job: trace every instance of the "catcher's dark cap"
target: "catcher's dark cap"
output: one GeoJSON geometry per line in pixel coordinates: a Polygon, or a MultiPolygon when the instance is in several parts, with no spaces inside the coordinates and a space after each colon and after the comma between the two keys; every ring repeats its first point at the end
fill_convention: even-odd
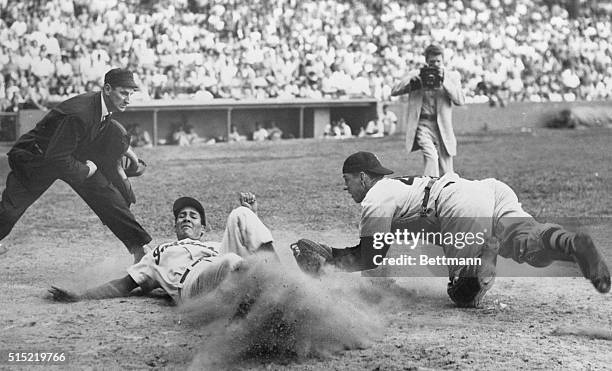
{"type": "Polygon", "coordinates": [[[114,87],[120,86],[123,87],[127,87],[131,88],[138,89],[138,85],[134,82],[133,73],[126,69],[116,68],[112,69],[105,74],[104,83],[107,84],[107,83],[114,87]]]}
{"type": "Polygon", "coordinates": [[[432,55],[439,55],[443,54],[443,49],[439,46],[434,44],[430,44],[425,50],[424,54],[425,56],[432,55]]]}
{"type": "Polygon", "coordinates": [[[367,172],[382,175],[388,175],[394,172],[382,166],[379,160],[375,154],[368,152],[360,151],[349,156],[344,162],[342,171],[344,175],[346,173],[350,173],[367,172]]]}
{"type": "Polygon", "coordinates": [[[186,197],[181,197],[177,199],[174,203],[173,208],[173,213],[176,220],[179,213],[183,208],[188,207],[192,207],[199,212],[202,221],[202,225],[206,226],[205,213],[204,208],[200,202],[195,199],[191,197],[186,197]]]}

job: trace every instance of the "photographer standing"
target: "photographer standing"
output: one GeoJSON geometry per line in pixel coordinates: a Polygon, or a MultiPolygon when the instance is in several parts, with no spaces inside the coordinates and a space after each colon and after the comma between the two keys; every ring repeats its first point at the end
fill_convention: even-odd
{"type": "Polygon", "coordinates": [[[406,147],[409,153],[421,149],[424,157],[424,175],[436,177],[453,171],[453,161],[452,157],[456,155],[456,140],[452,125],[452,104],[463,106],[465,99],[461,86],[461,79],[459,73],[455,71],[445,71],[443,66],[444,60],[442,48],[436,45],[430,45],[425,50],[425,58],[427,65],[418,70],[411,73],[393,88],[391,96],[396,96],[409,93],[406,141],[406,147]]]}

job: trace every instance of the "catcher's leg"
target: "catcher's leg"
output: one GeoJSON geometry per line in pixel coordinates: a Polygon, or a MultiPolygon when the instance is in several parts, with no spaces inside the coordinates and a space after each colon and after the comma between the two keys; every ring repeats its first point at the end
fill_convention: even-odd
{"type": "Polygon", "coordinates": [[[521,208],[515,193],[504,183],[496,181],[497,209],[496,213],[501,216],[496,221],[495,233],[500,241],[500,255],[511,258],[519,263],[525,262],[536,267],[542,267],[547,266],[556,260],[577,262],[585,278],[589,279],[597,290],[602,293],[610,292],[610,275],[609,270],[602,255],[595,246],[590,236],[584,233],[573,233],[556,224],[538,222],[521,208]]]}
{"type": "Polygon", "coordinates": [[[251,255],[263,247],[268,247],[273,243],[273,238],[270,231],[253,211],[246,207],[240,206],[233,210],[228,217],[221,245],[221,251],[224,253],[233,253],[243,257],[251,255]]]}
{"type": "Polygon", "coordinates": [[[584,277],[590,280],[595,288],[602,293],[610,292],[610,272],[602,255],[596,247],[588,234],[571,232],[558,225],[549,223],[539,223],[533,219],[519,220],[504,217],[500,219],[499,225],[501,245],[500,255],[511,258],[520,263],[524,262],[536,267],[546,267],[556,260],[565,261],[575,261],[579,266],[584,277]]]}
{"type": "Polygon", "coordinates": [[[77,192],[100,219],[124,244],[131,253],[149,243],[153,239],[136,220],[135,217],[129,209],[129,205],[117,189],[100,172],[96,172],[82,184],[78,185],[70,184],[71,187],[77,192]]]}

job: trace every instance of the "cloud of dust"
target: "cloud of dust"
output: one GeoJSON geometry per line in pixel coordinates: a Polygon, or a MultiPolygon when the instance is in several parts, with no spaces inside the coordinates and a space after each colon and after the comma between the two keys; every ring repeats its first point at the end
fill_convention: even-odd
{"type": "Polygon", "coordinates": [[[192,364],[192,369],[216,369],[249,360],[290,360],[308,357],[323,357],[342,350],[364,348],[381,336],[385,327],[380,308],[411,300],[413,293],[398,286],[392,280],[360,277],[354,274],[328,272],[320,278],[309,277],[297,269],[277,262],[271,254],[258,254],[247,259],[245,266],[239,270],[231,273],[214,291],[185,303],[180,309],[185,325],[202,329],[207,337],[192,364]]]}
{"type": "Polygon", "coordinates": [[[100,258],[89,266],[85,266],[79,267],[79,270],[73,274],[64,275],[60,278],[56,278],[49,282],[49,285],[54,285],[80,293],[88,289],[127,275],[127,269],[131,263],[133,258],[128,254],[121,256],[109,256],[104,258],[100,258]]]}

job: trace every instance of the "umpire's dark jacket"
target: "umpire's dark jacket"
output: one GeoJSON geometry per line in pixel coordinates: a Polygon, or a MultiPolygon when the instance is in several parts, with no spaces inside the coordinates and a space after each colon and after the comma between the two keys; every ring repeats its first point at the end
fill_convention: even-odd
{"type": "Polygon", "coordinates": [[[101,164],[105,163],[109,146],[105,139],[105,134],[111,131],[108,122],[101,123],[101,92],[82,94],[64,101],[47,113],[32,130],[20,137],[8,154],[9,164],[12,170],[8,175],[5,189],[0,202],[0,241],[6,236],[29,206],[52,185],[55,180],[60,179],[69,184],[98,216],[102,222],[123,242],[130,251],[151,242],[151,237],[136,220],[129,209],[130,203],[111,182],[101,169],[101,164]],[[89,168],[84,162],[92,159],[98,167],[98,171],[88,178],[89,168]]]}
{"type": "Polygon", "coordinates": [[[101,92],[78,95],[63,102],[49,112],[32,130],[20,137],[8,154],[11,160],[22,163],[27,163],[34,168],[52,166],[58,178],[73,184],[81,184],[86,178],[90,169],[85,164],[84,154],[98,134],[101,128],[101,92]]]}

